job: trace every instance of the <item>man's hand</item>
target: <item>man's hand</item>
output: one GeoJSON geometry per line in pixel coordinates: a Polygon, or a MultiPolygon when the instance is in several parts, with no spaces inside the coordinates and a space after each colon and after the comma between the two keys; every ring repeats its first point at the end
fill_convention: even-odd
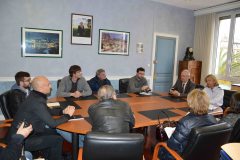
{"type": "Polygon", "coordinates": [[[179,94],[180,93],[176,90],[172,92],[173,95],[178,96],[179,94]]]}
{"type": "Polygon", "coordinates": [[[170,92],[172,95],[174,90],[173,89],[175,88],[171,88],[169,92],[170,92]]]}
{"type": "Polygon", "coordinates": [[[67,108],[63,110],[63,114],[69,114],[70,116],[71,117],[75,111],[75,107],[73,106],[68,106],[67,108]]]}
{"type": "Polygon", "coordinates": [[[150,87],[146,86],[143,86],[141,90],[144,90],[150,87]]]}
{"type": "Polygon", "coordinates": [[[80,98],[78,97],[83,96],[82,93],[81,93],[78,91],[75,92],[70,94],[70,96],[77,98],[80,98]]]}
{"type": "Polygon", "coordinates": [[[30,124],[31,125],[26,128],[23,128],[24,124],[24,121],[17,131],[16,135],[17,134],[20,134],[24,136],[25,138],[31,133],[33,129],[32,130],[32,125],[30,124]]]}

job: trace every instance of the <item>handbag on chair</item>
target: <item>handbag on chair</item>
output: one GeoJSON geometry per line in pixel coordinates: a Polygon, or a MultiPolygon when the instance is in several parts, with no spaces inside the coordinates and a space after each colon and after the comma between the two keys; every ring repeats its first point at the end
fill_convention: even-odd
{"type": "Polygon", "coordinates": [[[169,127],[176,127],[177,123],[176,121],[171,121],[170,122],[169,117],[166,113],[167,112],[161,111],[158,115],[158,120],[159,124],[156,128],[156,139],[161,142],[167,141],[168,139],[168,137],[164,129],[164,128],[169,127]],[[167,115],[168,119],[168,122],[163,124],[160,123],[159,116],[161,112],[167,115]]]}

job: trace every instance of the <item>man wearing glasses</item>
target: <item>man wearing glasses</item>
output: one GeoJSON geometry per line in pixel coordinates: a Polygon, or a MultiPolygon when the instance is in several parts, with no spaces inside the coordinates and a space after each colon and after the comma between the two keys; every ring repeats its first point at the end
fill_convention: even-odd
{"type": "Polygon", "coordinates": [[[174,86],[170,89],[170,93],[168,94],[172,94],[179,97],[187,97],[187,94],[191,92],[191,91],[195,89],[196,86],[195,83],[190,80],[190,72],[187,70],[183,70],[181,73],[181,79],[178,79],[174,86]]]}
{"type": "Polygon", "coordinates": [[[23,101],[29,96],[31,84],[31,78],[29,73],[27,72],[19,71],[15,76],[16,83],[11,87],[10,100],[11,110],[14,117],[18,109],[23,101]]]}
{"type": "Polygon", "coordinates": [[[139,68],[137,68],[137,70],[136,75],[132,77],[129,81],[129,83],[127,91],[128,93],[135,92],[140,92],[145,90],[149,90],[150,92],[149,86],[148,88],[148,83],[145,77],[144,78],[145,73],[145,69],[141,67],[139,68]]]}

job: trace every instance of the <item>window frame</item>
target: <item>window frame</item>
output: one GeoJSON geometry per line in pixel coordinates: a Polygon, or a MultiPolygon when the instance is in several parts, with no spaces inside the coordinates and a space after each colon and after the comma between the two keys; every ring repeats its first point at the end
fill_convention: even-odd
{"type": "Polygon", "coordinates": [[[240,14],[240,9],[232,11],[216,14],[215,26],[213,47],[212,66],[211,72],[215,75],[217,79],[223,80],[230,81],[240,82],[240,77],[231,77],[230,74],[231,65],[233,48],[234,35],[236,19],[236,15],[239,14],[240,14]],[[227,16],[231,16],[230,31],[229,35],[228,48],[227,60],[226,67],[225,76],[223,76],[215,74],[216,65],[217,55],[218,40],[219,30],[219,25],[220,19],[221,17],[225,17],[227,16]]]}

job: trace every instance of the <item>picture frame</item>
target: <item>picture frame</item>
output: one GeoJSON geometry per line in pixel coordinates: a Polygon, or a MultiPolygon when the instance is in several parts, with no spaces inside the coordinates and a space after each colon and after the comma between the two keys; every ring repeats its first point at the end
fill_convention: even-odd
{"type": "Polygon", "coordinates": [[[21,46],[22,44],[21,51],[21,57],[35,57],[54,58],[62,58],[63,46],[63,31],[61,30],[46,29],[34,28],[30,28],[22,27],[21,30],[21,46]]]}
{"type": "Polygon", "coordinates": [[[130,38],[130,32],[122,31],[110,30],[100,29],[99,32],[99,39],[98,54],[116,55],[118,55],[129,56],[130,38]]]}
{"type": "Polygon", "coordinates": [[[143,53],[143,43],[139,42],[137,42],[137,53],[143,53]]]}
{"type": "Polygon", "coordinates": [[[92,45],[92,39],[93,21],[93,16],[91,15],[78,14],[72,13],[71,16],[71,44],[82,45],[92,45]]]}

